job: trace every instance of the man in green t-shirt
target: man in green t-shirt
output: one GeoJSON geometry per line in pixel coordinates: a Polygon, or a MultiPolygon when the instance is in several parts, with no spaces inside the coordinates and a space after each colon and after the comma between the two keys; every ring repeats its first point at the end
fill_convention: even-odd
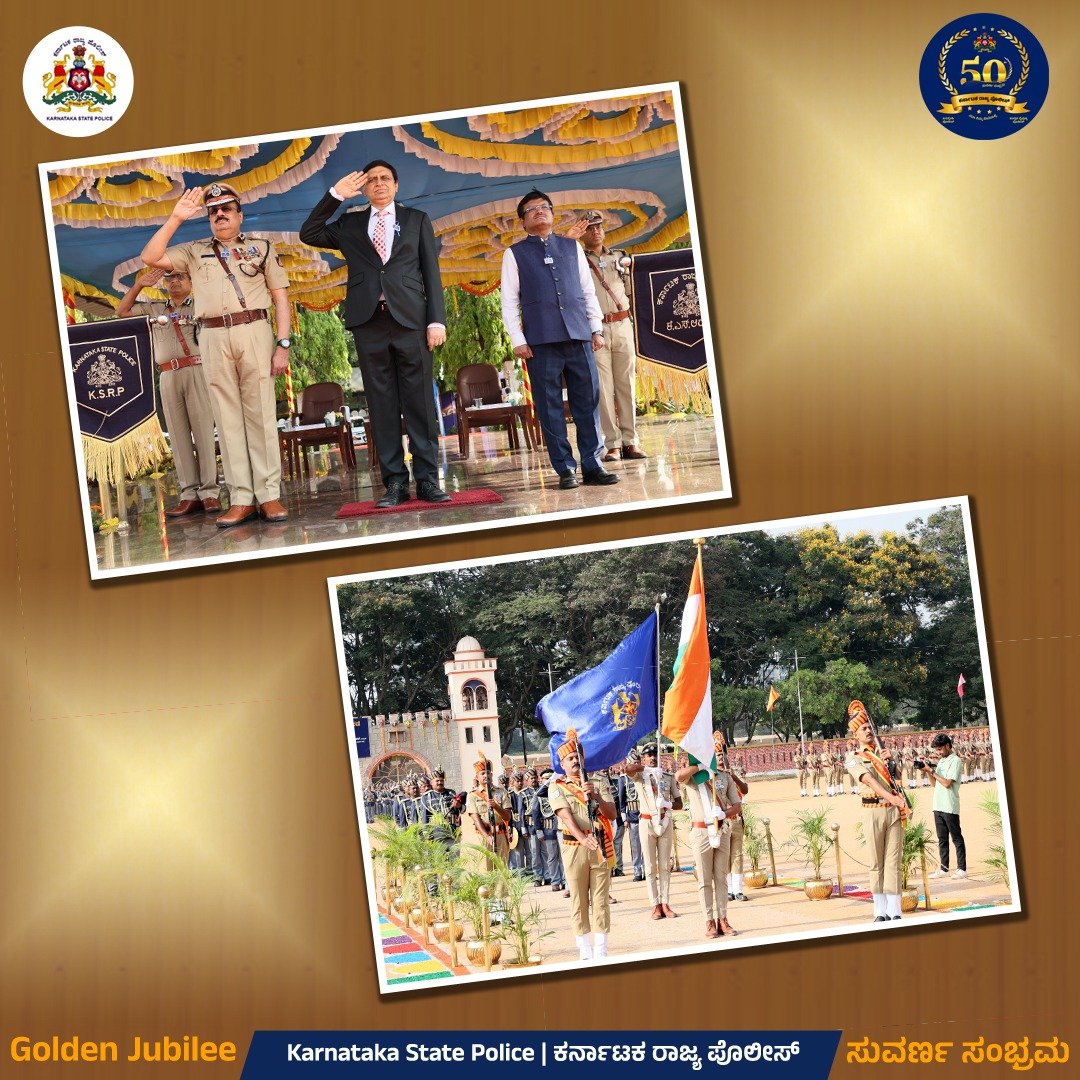
{"type": "Polygon", "coordinates": [[[930,779],[934,787],[933,807],[935,824],[939,847],[940,869],[929,876],[939,878],[949,874],[949,839],[951,835],[955,847],[957,868],[951,875],[955,878],[966,878],[966,849],[959,818],[960,802],[959,789],[964,765],[953,751],[952,739],[946,734],[940,733],[932,739],[931,748],[938,753],[936,768],[924,763],[922,770],[924,776],[930,779]]]}

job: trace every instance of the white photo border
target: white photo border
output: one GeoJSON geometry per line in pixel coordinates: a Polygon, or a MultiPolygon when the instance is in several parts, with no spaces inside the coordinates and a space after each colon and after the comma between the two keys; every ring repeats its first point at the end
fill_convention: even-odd
{"type": "MultiPolygon", "coordinates": [[[[910,513],[913,517],[952,507],[961,508],[987,709],[987,717],[995,748],[1001,747],[969,497],[961,496],[819,514],[601,542],[514,554],[423,565],[400,570],[376,571],[327,579],[340,682],[347,753],[350,759],[380,993],[386,994],[445,987],[569,971],[582,972],[579,962],[552,963],[519,971],[479,972],[436,983],[426,981],[392,986],[388,984],[385,960],[379,947],[379,917],[370,839],[364,810],[362,768],[357,753],[338,597],[339,586],[383,579],[424,575],[464,568],[575,555],[656,544],[685,542],[701,536],[707,539],[753,531],[785,533],[804,528],[880,515],[910,513]]],[[[737,949],[822,940],[821,929],[815,929],[723,941],[723,946],[709,947],[703,943],[661,950],[649,950],[592,960],[589,969],[684,956],[698,956],[715,950],[718,955],[737,949]]],[[[964,913],[963,920],[1022,913],[1003,762],[994,783],[1001,810],[1003,838],[1011,870],[1008,905],[964,913]]],[[[830,938],[877,932],[873,923],[835,927],[826,936],[830,938]]]]}
{"type": "Polygon", "coordinates": [[[396,117],[349,124],[206,141],[177,146],[121,152],[42,163],[38,166],[64,373],[90,575],[92,581],[310,553],[392,543],[483,529],[503,528],[698,503],[731,499],[733,490],[719,391],[720,371],[712,331],[707,287],[698,290],[707,353],[717,455],[721,473],[721,487],[712,493],[666,497],[645,501],[548,512],[464,525],[426,526],[397,532],[305,544],[299,543],[263,550],[103,569],[96,556],[85,463],[80,447],[80,430],[62,292],[58,249],[49,193],[48,172],[59,169],[261,142],[283,140],[459,118],[480,114],[665,92],[672,94],[677,129],[681,175],[686,197],[689,229],[698,272],[705,275],[687,142],[687,133],[679,82],[670,82],[396,117]]]}

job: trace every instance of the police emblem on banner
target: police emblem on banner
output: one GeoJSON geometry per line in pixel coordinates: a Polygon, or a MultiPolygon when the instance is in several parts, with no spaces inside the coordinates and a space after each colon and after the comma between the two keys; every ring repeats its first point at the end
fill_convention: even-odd
{"type": "Polygon", "coordinates": [[[701,301],[692,249],[686,248],[673,251],[633,256],[632,263],[636,344],[638,354],[647,360],[693,372],[702,370],[708,362],[704,347],[704,333],[701,301]]]}
{"type": "Polygon", "coordinates": [[[88,479],[106,479],[113,484],[161,462],[167,447],[157,419],[153,376],[154,360],[152,337],[146,316],[72,325],[68,329],[72,376],[88,479]]]}
{"type": "Polygon", "coordinates": [[[616,687],[604,698],[601,708],[611,712],[612,726],[616,731],[627,731],[634,726],[641,700],[641,684],[637,682],[630,682],[616,687]]]}
{"type": "Polygon", "coordinates": [[[1048,92],[1048,63],[1040,43],[1024,25],[996,14],[971,14],[955,20],[940,30],[929,42],[920,63],[920,87],[926,107],[940,124],[954,133],[969,138],[983,140],[1003,138],[1025,127],[1040,110],[1048,92]]]}

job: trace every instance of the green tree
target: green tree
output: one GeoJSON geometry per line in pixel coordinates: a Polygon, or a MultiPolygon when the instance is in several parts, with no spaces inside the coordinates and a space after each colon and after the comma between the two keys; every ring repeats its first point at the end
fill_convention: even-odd
{"type": "Polygon", "coordinates": [[[451,391],[455,389],[458,370],[470,364],[487,363],[500,368],[505,360],[513,359],[513,351],[502,321],[500,289],[484,295],[475,295],[455,286],[444,290],[447,324],[447,337],[445,343],[436,350],[435,361],[436,376],[441,389],[451,391]]]}
{"type": "Polygon", "coordinates": [[[966,680],[964,704],[965,722],[984,721],[987,714],[985,691],[963,517],[959,507],[949,507],[930,515],[926,520],[916,519],[907,527],[921,549],[939,560],[950,577],[950,597],[931,611],[916,637],[916,644],[925,659],[927,678],[912,703],[918,711],[914,721],[922,728],[952,726],[959,722],[960,704],[956,691],[959,675],[963,673],[966,680]]]}
{"type": "MultiPolygon", "coordinates": [[[[881,693],[881,682],[865,664],[855,663],[841,658],[827,662],[823,670],[801,669],[798,674],[793,674],[777,689],[784,698],[797,703],[800,693],[804,730],[807,737],[836,738],[846,734],[846,709],[851,700],[858,698],[865,704],[876,726],[889,715],[890,703],[881,693]]],[[[795,719],[797,726],[798,710],[796,706],[795,719]]]]}
{"type": "MultiPolygon", "coordinates": [[[[318,382],[337,382],[347,389],[351,378],[351,367],[348,334],[336,309],[323,312],[310,311],[299,307],[299,327],[292,339],[292,345],[289,358],[294,392],[298,394],[306,387],[318,382]]],[[[276,391],[279,399],[284,398],[284,376],[276,380],[276,391]]]]}

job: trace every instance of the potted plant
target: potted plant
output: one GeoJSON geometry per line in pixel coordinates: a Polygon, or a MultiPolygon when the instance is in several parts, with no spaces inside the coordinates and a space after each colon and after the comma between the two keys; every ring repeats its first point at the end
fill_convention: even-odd
{"type": "Polygon", "coordinates": [[[538,966],[541,962],[538,942],[554,933],[545,928],[543,909],[537,904],[528,900],[532,893],[532,883],[526,874],[500,864],[494,871],[506,886],[503,901],[506,916],[496,931],[496,938],[508,945],[513,954],[511,958],[503,961],[503,966],[538,966]]]}
{"type": "MultiPolygon", "coordinates": [[[[489,899],[495,895],[498,887],[498,870],[487,870],[467,866],[462,868],[456,890],[456,903],[464,912],[472,928],[472,937],[466,941],[466,952],[470,963],[476,966],[483,966],[485,951],[484,928],[484,911],[489,899]],[[480,896],[480,888],[487,888],[487,898],[480,896]]],[[[486,945],[491,963],[497,963],[501,954],[501,943],[492,936],[490,923],[486,945]]],[[[486,849],[476,845],[463,845],[470,849],[478,849],[486,855],[486,849]]]]}
{"type": "Polygon", "coordinates": [[[797,814],[787,843],[790,848],[802,857],[804,864],[813,869],[813,877],[804,881],[804,890],[808,898],[815,901],[828,899],[832,896],[833,881],[822,879],[822,862],[833,844],[826,821],[827,812],[822,810],[815,813],[806,810],[797,814]]]}
{"type": "Polygon", "coordinates": [[[910,815],[904,823],[904,834],[901,865],[902,877],[901,908],[902,912],[911,912],[917,909],[919,901],[919,888],[910,886],[910,877],[917,864],[921,867],[928,853],[932,854],[936,843],[936,838],[924,821],[915,822],[910,815]]]}
{"type": "Polygon", "coordinates": [[[742,809],[743,829],[743,850],[751,865],[750,872],[744,875],[744,885],[757,889],[768,885],[768,872],[760,866],[766,850],[766,842],[756,813],[744,804],[742,809]]]}
{"type": "Polygon", "coordinates": [[[992,878],[1010,888],[1010,870],[1006,848],[1000,841],[1003,836],[1003,830],[1000,805],[997,794],[990,791],[979,804],[980,809],[990,817],[990,823],[987,830],[997,841],[988,847],[988,856],[982,863],[989,871],[992,878]]]}

